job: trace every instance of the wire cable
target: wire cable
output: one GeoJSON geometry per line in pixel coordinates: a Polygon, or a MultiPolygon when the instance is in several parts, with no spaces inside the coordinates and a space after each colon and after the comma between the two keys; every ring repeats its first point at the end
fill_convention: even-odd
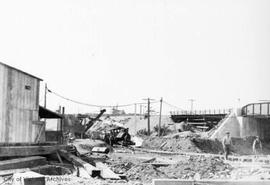
{"type": "Polygon", "coordinates": [[[180,110],[185,110],[177,106],[171,104],[166,101],[163,100],[164,103],[170,106],[180,110]]]}
{"type": "MultiPolygon", "coordinates": [[[[122,107],[127,107],[134,106],[134,104],[141,105],[146,104],[148,103],[134,103],[119,105],[100,105],[85,103],[71,99],[61,95],[49,89],[47,89],[48,92],[53,94],[61,98],[74,103],[82,105],[91,107],[106,108],[122,107]]],[[[158,101],[154,102],[150,102],[153,103],[157,103],[158,101]]]]}

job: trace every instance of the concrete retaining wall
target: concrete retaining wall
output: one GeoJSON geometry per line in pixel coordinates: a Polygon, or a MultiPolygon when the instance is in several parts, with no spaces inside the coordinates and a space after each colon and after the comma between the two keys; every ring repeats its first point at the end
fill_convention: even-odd
{"type": "Polygon", "coordinates": [[[241,125],[238,119],[237,118],[236,114],[233,111],[223,122],[212,135],[210,138],[213,139],[217,139],[221,140],[225,135],[227,131],[229,131],[231,135],[231,137],[240,137],[240,125],[241,125]]]}
{"type": "Polygon", "coordinates": [[[222,139],[225,134],[227,130],[231,133],[231,137],[239,137],[256,136],[260,136],[261,139],[266,140],[270,140],[270,118],[266,119],[265,117],[264,119],[260,118],[246,117],[238,116],[236,112],[232,112],[222,123],[215,131],[210,138],[213,139],[222,139]]]}
{"type": "Polygon", "coordinates": [[[241,137],[252,136],[260,136],[261,139],[266,140],[270,140],[270,119],[263,119],[248,117],[242,117],[241,120],[242,120],[241,127],[241,137]]]}

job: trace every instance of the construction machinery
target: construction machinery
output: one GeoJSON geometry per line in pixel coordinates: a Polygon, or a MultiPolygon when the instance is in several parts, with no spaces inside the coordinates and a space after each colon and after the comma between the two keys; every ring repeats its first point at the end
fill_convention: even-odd
{"type": "Polygon", "coordinates": [[[106,109],[102,109],[98,115],[94,118],[89,117],[90,120],[88,122],[85,126],[86,126],[84,131],[84,135],[88,130],[88,128],[89,130],[98,119],[99,121],[99,119],[106,111],[106,109]]]}
{"type": "Polygon", "coordinates": [[[89,138],[88,134],[87,136],[87,131],[93,126],[95,122],[99,120],[102,115],[106,112],[106,109],[102,109],[104,110],[100,110],[100,112],[97,116],[93,118],[90,116],[86,114],[84,115],[80,114],[76,117],[77,119],[72,129],[69,129],[68,133],[72,131],[69,131],[72,130],[75,136],[75,138],[81,138],[81,139],[85,138],[89,138]],[[83,123],[86,119],[87,121],[84,125],[83,123]]]}
{"type": "Polygon", "coordinates": [[[92,118],[88,115],[78,115],[78,117],[80,120],[81,124],[84,128],[81,134],[83,139],[84,138],[101,139],[111,146],[118,144],[119,146],[119,144],[123,146],[135,145],[135,143],[131,141],[131,137],[128,131],[128,128],[123,127],[119,126],[115,126],[110,128],[108,128],[103,131],[97,132],[99,133],[94,133],[88,132],[90,128],[94,125],[95,122],[99,120],[99,118],[107,111],[104,109],[100,111],[100,113],[94,118],[92,118]],[[87,118],[89,121],[84,125],[82,124],[83,120],[87,118]],[[94,135],[96,134],[99,136],[91,136],[94,135]]]}
{"type": "Polygon", "coordinates": [[[119,145],[119,144],[123,146],[135,145],[135,144],[132,140],[131,142],[131,137],[129,133],[128,132],[128,128],[120,127],[115,127],[117,128],[113,128],[107,131],[106,132],[105,134],[104,141],[112,146],[115,145],[119,145]]]}

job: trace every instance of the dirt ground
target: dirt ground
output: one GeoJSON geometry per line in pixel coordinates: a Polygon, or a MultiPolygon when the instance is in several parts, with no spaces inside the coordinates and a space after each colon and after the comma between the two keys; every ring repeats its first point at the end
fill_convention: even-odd
{"type": "MultiPolygon", "coordinates": [[[[144,148],[160,150],[176,152],[188,152],[203,153],[222,154],[223,152],[222,143],[218,140],[212,140],[205,138],[201,137],[197,134],[189,132],[182,132],[184,133],[179,133],[163,137],[150,137],[144,138],[143,147],[144,148]]],[[[232,153],[235,155],[253,155],[252,149],[252,145],[255,137],[248,137],[246,138],[232,138],[232,153]]],[[[269,142],[262,142],[263,150],[261,154],[268,155],[270,154],[270,146],[269,142]]]]}
{"type": "Polygon", "coordinates": [[[112,170],[118,173],[123,173],[127,175],[128,180],[144,182],[150,182],[154,179],[164,178],[177,179],[192,179],[196,177],[201,179],[212,178],[221,178],[223,173],[224,178],[230,175],[229,172],[233,169],[229,164],[225,164],[222,160],[214,158],[191,157],[179,156],[166,156],[147,154],[140,153],[130,154],[123,154],[115,153],[110,156],[110,160],[108,163],[112,170]],[[143,162],[151,159],[151,164],[143,162]]]}
{"type": "MultiPolygon", "coordinates": [[[[128,148],[116,147],[113,151],[106,156],[106,160],[104,161],[114,173],[123,175],[127,177],[121,180],[108,180],[97,178],[85,179],[87,178],[76,177],[75,173],[68,175],[46,175],[46,185],[73,185],[78,184],[85,185],[89,184],[100,185],[108,185],[119,184],[134,185],[151,184],[153,179],[162,179],[166,178],[173,179],[187,179],[191,180],[208,179],[252,179],[261,180],[270,179],[270,165],[261,166],[261,165],[252,164],[247,165],[239,164],[212,157],[196,156],[172,155],[157,154],[135,151],[128,148]]],[[[173,134],[163,137],[157,137],[153,136],[144,138],[142,148],[167,151],[180,152],[211,153],[218,154],[223,153],[221,142],[216,140],[211,140],[204,138],[197,134],[186,132],[173,134]]],[[[250,137],[243,139],[233,138],[233,155],[247,155],[252,154],[251,146],[254,139],[250,137]]],[[[101,144],[98,142],[88,142],[80,148],[88,151],[88,145],[92,145],[101,144]]],[[[264,149],[264,154],[270,153],[267,143],[263,143],[264,149]]],[[[12,185],[12,181],[8,181],[2,184],[12,185]]],[[[4,179],[0,179],[0,185],[3,180],[4,179]]]]}
{"type": "Polygon", "coordinates": [[[170,156],[154,154],[136,152],[134,153],[116,153],[110,154],[109,159],[107,162],[111,169],[117,173],[121,173],[126,174],[128,181],[137,181],[143,183],[151,183],[153,179],[162,179],[166,178],[175,179],[187,179],[191,180],[198,179],[220,179],[224,180],[228,179],[231,180],[240,179],[263,180],[270,179],[270,170],[269,165],[264,166],[252,164],[247,165],[231,163],[223,160],[211,157],[193,157],[170,155],[170,156]],[[150,161],[152,162],[144,163],[146,161],[150,161]]]}

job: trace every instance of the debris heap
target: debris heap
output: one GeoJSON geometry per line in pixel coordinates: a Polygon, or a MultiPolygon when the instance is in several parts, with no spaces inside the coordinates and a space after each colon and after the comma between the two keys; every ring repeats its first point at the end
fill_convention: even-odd
{"type": "Polygon", "coordinates": [[[199,157],[191,157],[186,161],[182,161],[174,165],[173,165],[166,167],[161,167],[160,170],[164,172],[168,175],[168,178],[192,179],[225,179],[230,178],[230,174],[233,169],[229,164],[224,163],[224,161],[220,159],[211,157],[205,157],[201,156],[199,157]]]}

